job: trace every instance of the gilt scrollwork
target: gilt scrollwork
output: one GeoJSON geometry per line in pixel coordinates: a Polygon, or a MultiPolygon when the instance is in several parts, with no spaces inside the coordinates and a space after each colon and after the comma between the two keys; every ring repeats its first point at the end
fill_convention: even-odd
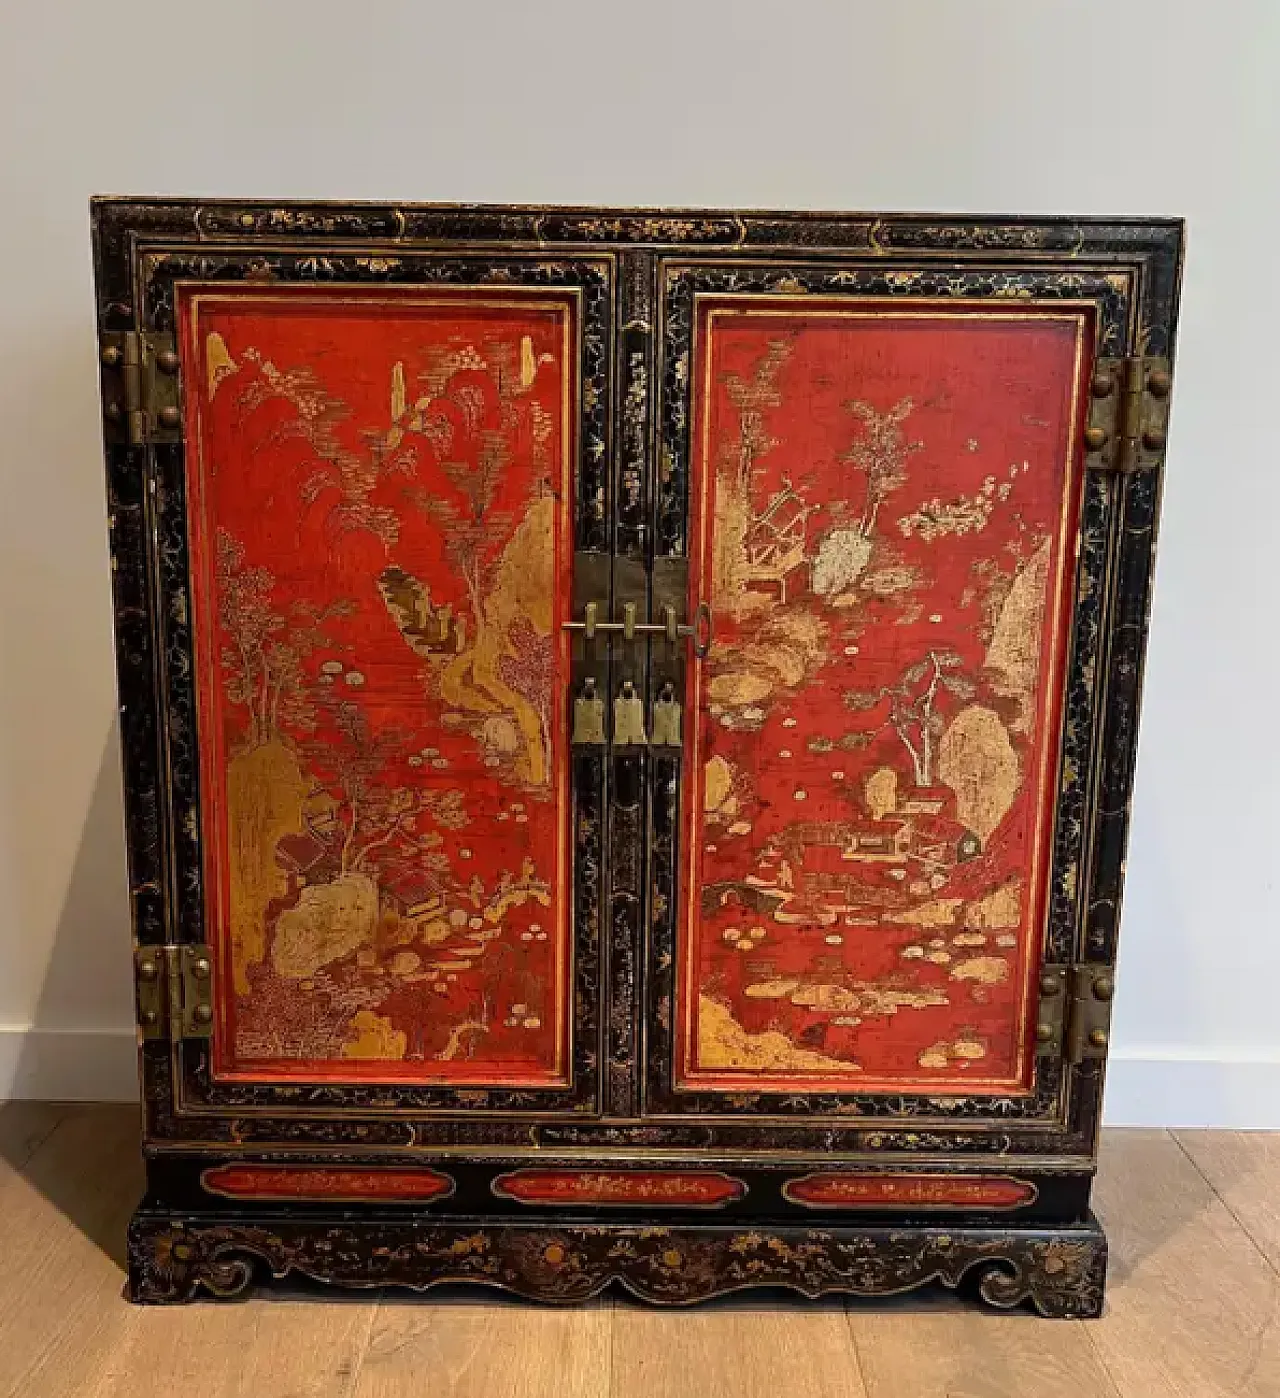
{"type": "Polygon", "coordinates": [[[831,1293],[881,1297],[937,1283],[954,1290],[972,1277],[983,1300],[1003,1309],[1029,1302],[1044,1316],[1084,1318],[1100,1314],[1106,1265],[1105,1241],[1095,1223],[1050,1229],[842,1227],[818,1228],[649,1227],[624,1225],[466,1226],[418,1223],[273,1221],[259,1225],[139,1216],[131,1229],[129,1252],[131,1297],[140,1303],[183,1303],[203,1293],[221,1297],[244,1291],[258,1275],[297,1275],[340,1286],[396,1286],[421,1290],[445,1283],[476,1282],[542,1301],[582,1301],[617,1283],[642,1300],[661,1305],[685,1304],[752,1287],[783,1287],[813,1297],[831,1293]]]}

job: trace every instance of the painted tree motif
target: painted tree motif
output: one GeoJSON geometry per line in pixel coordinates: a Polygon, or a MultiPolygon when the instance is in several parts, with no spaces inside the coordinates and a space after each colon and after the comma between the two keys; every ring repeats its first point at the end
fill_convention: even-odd
{"type": "Polygon", "coordinates": [[[779,376],[794,348],[793,342],[785,338],[770,340],[749,381],[732,372],[725,376],[725,393],[738,412],[740,429],[737,445],[726,448],[732,457],[736,457],[736,474],[739,487],[749,491],[756,462],[780,443],[768,433],[766,410],[780,406],[782,399],[779,376]]]}
{"type": "Polygon", "coordinates": [[[518,617],[507,634],[508,652],[499,658],[498,673],[503,682],[526,700],[537,714],[548,764],[552,757],[551,721],[552,679],[555,672],[552,636],[537,631],[527,617],[518,617]]]}
{"type": "Polygon", "coordinates": [[[416,382],[426,391],[409,404],[401,378],[391,390],[395,425],[407,437],[420,436],[455,489],[452,496],[442,495],[438,487],[411,486],[406,493],[410,501],[441,524],[444,547],[466,583],[476,625],[483,623],[489,576],[514,517],[510,504],[501,503],[502,487],[519,442],[525,442],[536,467],[548,465],[547,448],[555,426],[544,408],[529,396],[543,362],[552,362],[552,355],[535,355],[531,339],[525,336],[519,345],[494,337],[481,344],[434,348],[416,382]]]}
{"type": "Polygon", "coordinates": [[[887,497],[906,483],[908,458],[923,449],[922,441],[909,441],[903,426],[915,407],[913,399],[907,395],[884,413],[862,400],[850,400],[843,406],[862,424],[862,433],[839,460],[865,476],[865,490],[862,514],[852,525],[834,528],[823,537],[816,552],[813,567],[813,591],[820,596],[831,596],[847,591],[856,583],[870,563],[878,515],[887,497]]]}
{"type": "Polygon", "coordinates": [[[959,672],[964,662],[956,652],[943,649],[930,649],[924,658],[907,668],[895,683],[872,691],[848,691],[844,697],[845,706],[855,711],[869,711],[887,705],[885,722],[899,738],[911,759],[915,786],[930,788],[935,782],[937,749],[947,722],[938,702],[943,694],[950,694],[962,701],[972,698],[976,691],[975,682],[959,672]]]}
{"type": "Polygon", "coordinates": [[[345,700],[333,704],[332,725],[335,737],[308,745],[307,753],[326,788],[336,796],[343,833],[339,854],[339,875],[375,872],[384,861],[412,857],[419,867],[445,872],[449,862],[437,852],[443,840],[436,831],[421,831],[424,820],[444,829],[460,829],[468,823],[461,790],[403,786],[389,772],[407,745],[408,735],[395,728],[375,733],[364,710],[355,701],[345,700]]]}
{"type": "MultiPolygon", "coordinates": [[[[548,356],[535,354],[530,336],[518,343],[495,339],[433,351],[416,383],[426,391],[405,407],[400,421],[406,434],[419,436],[435,463],[432,486],[408,486],[405,498],[439,526],[440,546],[465,588],[470,617],[453,621],[457,644],[439,667],[439,693],[481,742],[487,761],[524,786],[545,787],[551,766],[550,683],[555,670],[551,612],[555,498],[548,484],[539,478],[523,499],[512,498],[508,486],[520,456],[546,470],[555,423],[530,393],[548,356]]],[[[418,614],[432,605],[415,579],[399,574],[382,593],[402,632],[420,652],[418,614]],[[409,599],[416,618],[410,623],[404,600],[409,599]]]]}
{"type": "Polygon", "coordinates": [[[869,537],[874,529],[879,511],[886,497],[906,483],[908,457],[924,449],[922,441],[908,441],[903,425],[914,409],[914,400],[908,395],[883,414],[863,400],[851,400],[844,406],[863,423],[863,434],[841,459],[862,473],[866,479],[866,496],[859,528],[864,537],[869,537]]]}
{"type": "MultiPolygon", "coordinates": [[[[496,560],[497,547],[511,523],[510,511],[496,511],[494,506],[503,475],[511,460],[511,446],[501,431],[482,431],[473,459],[441,461],[440,468],[457,492],[452,498],[440,495],[437,490],[418,486],[408,488],[408,498],[440,523],[445,553],[465,582],[476,625],[483,621],[489,569],[496,560]]],[[[465,386],[459,391],[467,420],[480,418],[478,407],[473,405],[478,392],[465,386]]]]}
{"type": "Polygon", "coordinates": [[[266,567],[245,567],[245,549],[228,531],[219,529],[216,536],[215,574],[221,622],[231,645],[224,648],[220,659],[227,676],[226,692],[229,702],[244,706],[248,714],[247,743],[251,748],[277,739],[286,731],[311,732],[316,726],[315,700],[302,662],[319,647],[335,647],[335,642],[323,629],[328,620],[352,615],[357,607],[347,598],[323,606],[304,600],[293,602],[284,613],[276,610],[272,598],[276,578],[266,567]]]}
{"type": "Polygon", "coordinates": [[[243,360],[256,371],[240,390],[237,402],[244,419],[272,399],[284,400],[295,412],[271,428],[257,447],[259,451],[292,437],[304,439],[315,455],[318,469],[301,486],[301,500],[308,506],[335,489],[339,496],[328,517],[336,535],[365,530],[389,547],[399,539],[399,519],[392,508],[374,503],[371,498],[384,476],[411,474],[416,456],[412,446],[403,445],[404,432],[393,422],[389,429],[364,428],[358,434],[364,450],[354,452],[339,438],[338,427],[352,416],[348,404],[328,391],[312,368],[305,366],[283,371],[252,346],[244,351],[243,360]]]}

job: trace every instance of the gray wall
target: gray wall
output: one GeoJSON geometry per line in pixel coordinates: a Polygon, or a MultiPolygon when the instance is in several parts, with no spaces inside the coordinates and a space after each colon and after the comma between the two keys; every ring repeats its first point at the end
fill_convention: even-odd
{"type": "Polygon", "coordinates": [[[1280,815],[1274,723],[1280,569],[1275,401],[1280,397],[1280,295],[1270,247],[1280,212],[1280,7],[1270,0],[1208,5],[1176,0],[968,0],[686,3],[364,3],[0,3],[0,979],[0,1095],[115,1096],[133,1092],[128,948],[86,201],[96,192],[1012,211],[1186,214],[1190,249],[1125,918],[1111,1120],[1280,1125],[1276,840],[1280,815]]]}

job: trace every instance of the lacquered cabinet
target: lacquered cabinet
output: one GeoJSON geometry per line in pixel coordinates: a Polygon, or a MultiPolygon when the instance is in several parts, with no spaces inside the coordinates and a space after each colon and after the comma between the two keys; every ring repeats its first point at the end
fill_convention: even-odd
{"type": "Polygon", "coordinates": [[[1178,222],[98,200],[94,224],[148,1180],[129,1244],[134,1298],[154,1302],[237,1290],[270,1271],[359,1285],[477,1280],[547,1299],[576,1300],[617,1279],[644,1298],[677,1303],[752,1284],[872,1294],[971,1277],[989,1302],[1087,1316],[1101,1307],[1106,1245],[1087,1208],[1108,1038],[1126,821],[1168,406],[1182,233],[1178,222]]]}

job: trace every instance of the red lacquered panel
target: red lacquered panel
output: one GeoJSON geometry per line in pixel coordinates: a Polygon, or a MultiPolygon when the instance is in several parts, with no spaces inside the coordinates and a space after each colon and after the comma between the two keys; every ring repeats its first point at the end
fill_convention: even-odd
{"type": "Polygon", "coordinates": [[[715,1208],[744,1197],[747,1191],[743,1181],[716,1172],[524,1170],[499,1176],[493,1183],[494,1194],[534,1205],[569,1205],[576,1204],[700,1208],[715,1208]]]}
{"type": "Polygon", "coordinates": [[[392,1082],[542,1087],[566,1085],[570,959],[566,691],[576,368],[576,304],[570,295],[482,289],[345,291],[191,288],[179,295],[187,418],[187,480],[201,770],[200,830],[217,986],[214,1075],[237,1080],[392,1082]]]}
{"type": "Polygon", "coordinates": [[[276,1200],[394,1203],[420,1203],[449,1196],[455,1184],[449,1176],[426,1169],[359,1169],[242,1164],[219,1166],[204,1172],[200,1180],[207,1191],[233,1198],[276,1200]]]}
{"type": "Polygon", "coordinates": [[[1006,1210],[1029,1204],[1038,1196],[1034,1184],[1008,1176],[964,1175],[814,1173],[787,1182],[782,1189],[785,1199],[811,1208],[836,1209],[949,1209],[1006,1210]]]}
{"type": "Polygon", "coordinates": [[[828,299],[701,297],[695,319],[691,602],[710,601],[716,634],[707,662],[695,667],[685,753],[694,788],[686,809],[676,1055],[676,1084],[684,1090],[999,1093],[1030,1091],[1034,1058],[1032,1005],[1042,944],[1057,775],[1060,696],[1075,568],[1085,371],[1092,343],[1090,312],[1068,306],[858,305],[828,299]]]}

